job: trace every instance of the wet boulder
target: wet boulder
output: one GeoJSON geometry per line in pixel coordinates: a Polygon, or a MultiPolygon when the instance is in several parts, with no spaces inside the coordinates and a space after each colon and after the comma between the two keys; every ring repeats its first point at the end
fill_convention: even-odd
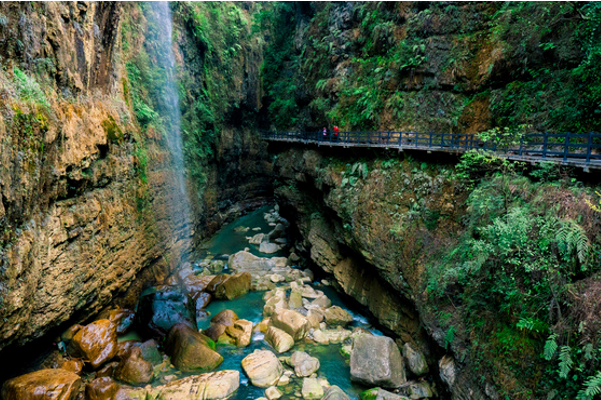
{"type": "Polygon", "coordinates": [[[405,368],[404,363],[399,350],[394,341],[390,338],[382,336],[368,335],[359,335],[354,341],[350,360],[351,380],[371,386],[381,386],[387,388],[397,388],[406,382],[405,368]]]}
{"type": "Polygon", "coordinates": [[[128,390],[126,394],[128,398],[140,400],[151,399],[188,400],[212,400],[225,399],[229,397],[239,388],[240,376],[239,371],[229,370],[215,372],[196,375],[173,381],[165,385],[140,389],[128,390]]]}
{"type": "Polygon", "coordinates": [[[85,393],[85,398],[88,400],[112,400],[116,399],[116,395],[119,390],[120,386],[116,383],[109,377],[99,377],[86,384],[85,393]]]}
{"type": "Polygon", "coordinates": [[[171,358],[172,363],[181,371],[190,372],[208,372],[214,369],[222,363],[223,357],[218,353],[213,350],[215,345],[211,339],[185,324],[177,324],[172,327],[165,342],[165,351],[171,358]]]}
{"type": "Polygon", "coordinates": [[[116,330],[118,335],[122,335],[128,332],[131,328],[134,322],[135,316],[135,312],[131,310],[127,309],[115,309],[109,311],[108,316],[109,320],[116,325],[116,330]]]}
{"type": "Polygon", "coordinates": [[[302,396],[305,400],[315,400],[320,399],[324,396],[324,392],[322,386],[316,378],[304,378],[303,380],[301,392],[302,396]]]}
{"type": "Polygon", "coordinates": [[[227,309],[222,311],[217,314],[211,319],[211,323],[215,323],[220,324],[227,326],[233,326],[235,322],[239,319],[237,315],[234,311],[227,309]]]}
{"type": "Polygon", "coordinates": [[[244,358],[241,363],[245,372],[250,379],[253,385],[264,388],[275,385],[279,380],[284,370],[282,365],[273,352],[265,350],[255,350],[254,352],[244,358]]]}
{"type": "Polygon", "coordinates": [[[209,328],[206,329],[202,331],[202,334],[206,336],[215,342],[217,342],[221,336],[226,332],[227,326],[222,324],[216,323],[212,323],[209,328]]]}
{"type": "Polygon", "coordinates": [[[235,321],[233,326],[228,326],[226,329],[226,333],[229,337],[233,338],[233,344],[239,347],[245,347],[249,345],[251,341],[253,325],[251,321],[241,319],[235,321]]]}
{"type": "Polygon", "coordinates": [[[118,380],[131,385],[137,385],[150,383],[154,378],[153,365],[143,358],[141,349],[137,347],[132,347],[125,357],[123,357],[116,369],[114,376],[118,380]]]}
{"type": "Polygon", "coordinates": [[[291,335],[280,329],[273,326],[268,328],[268,329],[265,335],[265,339],[278,353],[282,353],[287,351],[291,349],[294,345],[294,340],[291,335]]]}
{"type": "Polygon", "coordinates": [[[215,278],[214,279],[207,288],[217,299],[226,299],[231,300],[241,296],[249,292],[251,284],[251,274],[248,272],[240,272],[233,275],[221,275],[215,278]]]}
{"type": "Polygon", "coordinates": [[[149,362],[153,365],[159,365],[162,361],[162,357],[158,350],[158,346],[155,340],[151,339],[143,343],[135,344],[140,349],[143,359],[149,362]]]}
{"type": "Polygon", "coordinates": [[[144,295],[140,298],[137,315],[137,322],[140,328],[151,337],[160,339],[165,336],[171,327],[179,323],[182,323],[194,328],[196,327],[196,312],[193,301],[185,294],[173,287],[166,286],[158,287],[155,292],[144,295]]]}
{"type": "Polygon", "coordinates": [[[309,328],[309,323],[306,317],[294,310],[277,310],[271,318],[272,325],[283,330],[293,337],[294,340],[299,340],[304,338],[309,328]]]}
{"type": "Polygon", "coordinates": [[[309,355],[309,354],[303,351],[297,351],[292,354],[290,359],[290,363],[294,368],[295,374],[300,377],[306,377],[310,376],[318,370],[320,366],[320,363],[318,359],[309,355]]]}
{"type": "Polygon", "coordinates": [[[79,375],[80,375],[83,369],[84,365],[84,363],[80,360],[69,360],[64,362],[61,366],[62,369],[75,373],[79,375]]]}
{"type": "Polygon", "coordinates": [[[117,352],[117,338],[116,327],[113,323],[106,319],[101,319],[85,326],[77,332],[69,343],[68,350],[69,354],[74,357],[81,358],[95,369],[105,362],[113,358],[117,352]]]}
{"type": "Polygon", "coordinates": [[[64,343],[68,344],[79,330],[83,328],[83,326],[78,324],[75,324],[67,329],[66,331],[61,334],[61,339],[64,343]]]}
{"type": "Polygon", "coordinates": [[[323,398],[322,396],[322,400],[350,400],[350,397],[339,387],[335,385],[333,385],[326,389],[323,398]]]}
{"type": "Polygon", "coordinates": [[[194,292],[191,296],[197,311],[206,308],[210,302],[210,301],[212,297],[210,293],[199,291],[201,292],[194,292]]]}
{"type": "Polygon", "coordinates": [[[1,398],[5,400],[33,400],[44,399],[71,400],[75,399],[81,387],[82,383],[81,378],[75,373],[61,369],[44,369],[16,377],[6,381],[2,388],[1,394],[1,398]]]}
{"type": "Polygon", "coordinates": [[[327,325],[340,325],[345,326],[353,321],[353,317],[345,310],[337,306],[333,306],[325,310],[324,315],[327,325]]]}
{"type": "Polygon", "coordinates": [[[179,282],[182,286],[185,292],[190,293],[200,292],[205,291],[208,286],[215,277],[214,275],[198,275],[191,273],[182,278],[179,279],[179,282]]]}

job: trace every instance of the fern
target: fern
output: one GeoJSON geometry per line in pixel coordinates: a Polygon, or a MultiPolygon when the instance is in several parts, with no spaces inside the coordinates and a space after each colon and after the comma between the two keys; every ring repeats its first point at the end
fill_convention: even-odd
{"type": "Polygon", "coordinates": [[[549,337],[546,342],[544,348],[544,357],[548,362],[552,359],[556,352],[558,347],[556,340],[558,335],[554,333],[549,336],[549,337]]]}
{"type": "Polygon", "coordinates": [[[590,376],[586,382],[584,383],[584,387],[578,394],[577,400],[591,400],[597,395],[601,394],[601,371],[598,371],[595,376],[590,376]]]}
{"type": "Polygon", "coordinates": [[[571,348],[568,345],[562,346],[559,355],[559,361],[560,359],[559,368],[559,374],[561,378],[566,378],[571,369],[573,362],[571,356],[571,348]]]}
{"type": "Polygon", "coordinates": [[[589,255],[591,246],[590,242],[583,228],[574,221],[570,220],[563,222],[557,232],[556,237],[560,251],[567,256],[571,255],[575,251],[578,259],[583,266],[584,267],[589,255]]]}

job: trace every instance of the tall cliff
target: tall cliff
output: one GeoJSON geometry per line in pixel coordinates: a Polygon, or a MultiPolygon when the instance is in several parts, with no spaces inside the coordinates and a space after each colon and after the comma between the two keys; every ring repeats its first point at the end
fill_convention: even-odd
{"type": "MultiPolygon", "coordinates": [[[[181,236],[183,222],[172,210],[178,203],[169,170],[173,166],[164,140],[168,133],[157,106],[162,71],[155,66],[157,27],[148,4],[94,2],[6,3],[0,4],[0,94],[2,101],[0,120],[0,348],[37,338],[66,321],[84,319],[101,309],[129,287],[141,271],[158,274],[175,265],[190,248],[192,238],[181,236]]],[[[176,55],[188,182],[195,214],[193,220],[196,241],[213,231],[231,214],[270,193],[269,163],[263,160],[264,147],[250,130],[261,105],[260,65],[262,41],[251,37],[252,6],[221,2],[217,4],[173,4],[175,40],[173,48],[176,55]],[[227,70],[229,80],[221,79],[227,70]]]]}

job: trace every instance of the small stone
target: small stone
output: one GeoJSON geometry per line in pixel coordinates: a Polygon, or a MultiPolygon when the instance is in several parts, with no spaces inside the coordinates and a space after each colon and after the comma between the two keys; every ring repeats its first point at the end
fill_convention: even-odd
{"type": "Polygon", "coordinates": [[[290,359],[290,363],[294,368],[295,374],[300,377],[306,377],[311,375],[317,371],[320,367],[320,363],[318,359],[309,355],[308,353],[301,351],[297,351],[292,354],[290,359]]]}
{"type": "Polygon", "coordinates": [[[277,386],[287,386],[290,382],[290,376],[285,374],[283,374],[280,378],[277,384],[277,386]]]}
{"type": "Polygon", "coordinates": [[[282,393],[274,386],[269,386],[265,391],[265,396],[266,396],[268,400],[274,400],[279,399],[282,395],[282,393]]]}
{"type": "Polygon", "coordinates": [[[403,355],[407,361],[409,368],[415,375],[420,376],[428,373],[429,369],[424,354],[418,350],[414,349],[410,343],[405,343],[403,346],[403,355]]]}
{"type": "Polygon", "coordinates": [[[350,400],[350,397],[339,387],[335,385],[328,387],[325,391],[324,396],[321,400],[350,400]]]}
{"type": "Polygon", "coordinates": [[[285,277],[278,274],[273,274],[270,276],[270,280],[274,283],[278,283],[284,281],[285,281],[286,278],[285,277]]]}
{"type": "Polygon", "coordinates": [[[85,392],[85,398],[89,400],[113,400],[119,390],[120,386],[116,383],[109,377],[100,377],[93,380],[86,385],[85,392]]]}

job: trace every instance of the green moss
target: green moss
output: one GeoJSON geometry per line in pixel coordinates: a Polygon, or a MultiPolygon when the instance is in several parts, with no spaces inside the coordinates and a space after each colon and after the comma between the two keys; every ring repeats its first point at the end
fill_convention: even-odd
{"type": "Polygon", "coordinates": [[[102,126],[106,134],[109,141],[113,143],[119,143],[123,141],[124,136],[123,132],[116,122],[112,116],[110,116],[102,122],[102,126]]]}

